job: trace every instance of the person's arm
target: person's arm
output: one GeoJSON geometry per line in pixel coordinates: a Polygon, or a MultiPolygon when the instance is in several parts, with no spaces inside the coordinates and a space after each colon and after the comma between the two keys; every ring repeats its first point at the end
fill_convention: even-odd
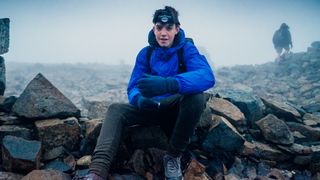
{"type": "Polygon", "coordinates": [[[148,69],[147,61],[146,56],[148,47],[144,47],[137,55],[135,65],[132,72],[131,77],[129,81],[127,91],[129,103],[133,105],[137,105],[137,99],[138,95],[140,95],[139,89],[136,86],[137,81],[142,77],[144,73],[147,73],[148,69]]]}
{"type": "Polygon", "coordinates": [[[203,55],[199,54],[199,52],[195,46],[192,43],[188,42],[184,47],[183,59],[185,63],[187,72],[176,75],[175,77],[178,82],[179,86],[179,93],[182,94],[186,94],[199,93],[204,91],[214,86],[215,82],[215,78],[212,70],[206,59],[203,55]]]}
{"type": "Polygon", "coordinates": [[[150,68],[148,66],[146,54],[148,50],[148,46],[147,48],[142,49],[137,56],[135,65],[133,71],[131,75],[130,81],[129,81],[127,90],[129,103],[137,107],[141,110],[146,111],[155,111],[159,110],[159,106],[160,106],[159,102],[157,102],[149,98],[143,96],[140,91],[137,87],[137,82],[144,74],[148,72],[150,68]]]}

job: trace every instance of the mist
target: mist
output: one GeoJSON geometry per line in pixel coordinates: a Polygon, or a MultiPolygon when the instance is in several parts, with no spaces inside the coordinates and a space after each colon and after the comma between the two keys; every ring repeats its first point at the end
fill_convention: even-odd
{"type": "Polygon", "coordinates": [[[320,1],[316,0],[301,1],[297,0],[286,0],[278,1],[274,0],[262,1],[251,0],[239,1],[161,1],[153,2],[145,0],[131,1],[96,1],[72,0],[68,1],[58,0],[53,1],[31,0],[27,1],[11,0],[0,0],[0,18],[10,18],[10,43],[9,52],[3,55],[7,62],[62,63],[94,63],[117,64],[134,64],[136,56],[141,49],[147,45],[147,35],[152,27],[152,16],[155,10],[162,8],[167,4],[179,10],[181,26],[189,37],[193,38],[194,42],[212,63],[216,67],[247,64],[261,64],[267,62],[274,61],[276,54],[271,41],[274,31],[284,22],[289,25],[293,41],[293,52],[305,51],[313,41],[320,40],[320,1]]]}

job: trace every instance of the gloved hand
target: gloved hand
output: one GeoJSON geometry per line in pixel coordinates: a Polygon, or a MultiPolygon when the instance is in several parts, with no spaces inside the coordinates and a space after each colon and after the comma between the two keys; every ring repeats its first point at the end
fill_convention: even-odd
{"type": "Polygon", "coordinates": [[[164,94],[167,93],[171,93],[173,94],[178,93],[179,89],[179,87],[178,83],[176,79],[172,77],[165,78],[160,76],[154,76],[146,74],[143,77],[137,81],[137,86],[144,97],[151,97],[164,94]]]}
{"type": "Polygon", "coordinates": [[[137,105],[140,110],[148,111],[153,112],[158,111],[160,107],[160,102],[157,102],[149,98],[146,98],[141,95],[138,95],[137,100],[137,105]]]}

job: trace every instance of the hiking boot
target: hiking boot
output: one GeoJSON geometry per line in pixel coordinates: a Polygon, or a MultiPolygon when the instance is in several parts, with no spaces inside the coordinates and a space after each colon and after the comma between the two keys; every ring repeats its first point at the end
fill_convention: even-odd
{"type": "Polygon", "coordinates": [[[163,158],[164,167],[165,173],[165,179],[168,180],[180,180],[184,179],[182,178],[181,165],[180,166],[181,162],[180,161],[181,157],[173,157],[167,154],[165,154],[163,158]]]}
{"type": "Polygon", "coordinates": [[[76,176],[71,180],[105,180],[103,178],[94,173],[90,173],[84,176],[76,176]]]}

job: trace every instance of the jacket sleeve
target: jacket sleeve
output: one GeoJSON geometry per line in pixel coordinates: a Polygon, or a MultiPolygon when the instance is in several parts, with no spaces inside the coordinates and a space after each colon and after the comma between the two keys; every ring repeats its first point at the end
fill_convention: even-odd
{"type": "Polygon", "coordinates": [[[183,59],[185,63],[186,67],[186,71],[187,72],[176,75],[176,78],[179,84],[179,93],[182,94],[186,94],[199,93],[204,91],[214,86],[215,82],[215,78],[212,70],[205,57],[205,56],[201,55],[197,49],[192,43],[188,42],[184,47],[183,59]]]}
{"type": "Polygon", "coordinates": [[[129,103],[133,105],[136,105],[136,96],[140,93],[137,87],[136,88],[136,83],[143,75],[143,74],[148,72],[147,57],[146,58],[147,50],[148,47],[145,47],[139,52],[136,58],[136,61],[132,72],[131,77],[128,84],[127,92],[129,103]]]}

